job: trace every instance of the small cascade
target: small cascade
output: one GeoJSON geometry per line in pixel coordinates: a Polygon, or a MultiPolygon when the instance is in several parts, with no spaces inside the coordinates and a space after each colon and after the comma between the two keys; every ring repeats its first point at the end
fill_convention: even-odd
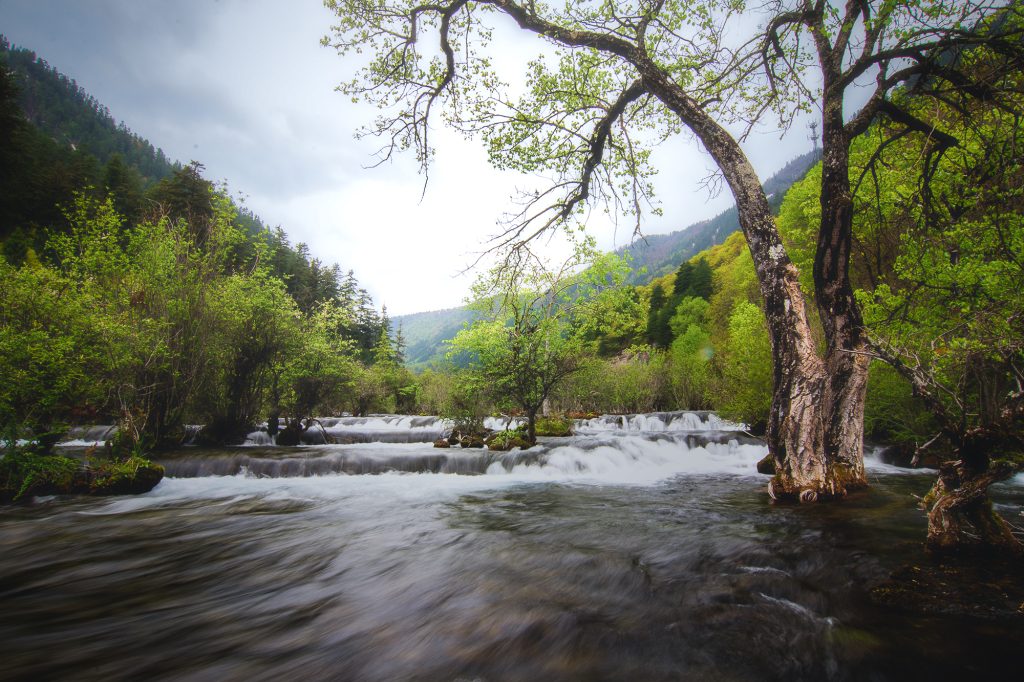
{"type": "Polygon", "coordinates": [[[332,442],[343,444],[378,442],[385,443],[423,443],[432,442],[441,437],[446,429],[450,427],[450,423],[438,417],[430,416],[384,415],[370,415],[363,417],[344,417],[319,420],[325,434],[332,442]]]}
{"type": "Polygon", "coordinates": [[[193,446],[197,444],[200,432],[202,431],[203,425],[185,425],[185,435],[181,445],[188,446],[193,446]]]}
{"type": "Polygon", "coordinates": [[[101,445],[112,438],[117,432],[117,425],[92,425],[73,427],[67,432],[64,439],[58,445],[66,447],[90,447],[96,445],[101,445]]]}
{"type": "Polygon", "coordinates": [[[398,445],[385,443],[314,447],[301,449],[252,448],[204,453],[183,453],[160,459],[168,477],[183,478],[240,475],[275,478],[322,476],[334,474],[357,475],[397,473],[511,476],[525,479],[602,481],[613,483],[651,483],[680,473],[756,475],[756,463],[767,451],[759,441],[723,433],[661,433],[635,434],[627,438],[612,434],[541,444],[530,449],[505,452],[455,448],[441,450],[417,444],[398,445]]]}
{"type": "Polygon", "coordinates": [[[247,435],[244,445],[251,446],[263,446],[263,447],[275,445],[275,439],[264,429],[251,432],[247,435]]]}
{"type": "Polygon", "coordinates": [[[161,459],[167,476],[179,478],[244,475],[263,478],[283,478],[321,476],[333,474],[358,475],[372,475],[396,472],[471,475],[484,475],[495,465],[511,471],[516,466],[534,464],[542,458],[543,453],[537,450],[505,452],[494,452],[476,449],[447,449],[421,448],[399,453],[393,448],[363,446],[303,450],[283,453],[278,449],[237,451],[228,456],[220,453],[207,455],[200,454],[161,459]]]}
{"type": "MultiPolygon", "coordinates": [[[[381,443],[405,444],[410,443],[430,443],[444,436],[452,427],[451,421],[434,416],[382,415],[369,415],[364,417],[342,416],[316,419],[302,437],[302,444],[307,445],[381,443]]],[[[485,417],[484,427],[492,432],[520,426],[524,419],[503,417],[485,417]]],[[[249,434],[244,445],[249,446],[274,446],[275,440],[267,434],[265,424],[260,429],[249,434]]]]}
{"type": "Polygon", "coordinates": [[[490,431],[499,431],[515,429],[526,424],[526,420],[518,417],[509,417],[505,416],[493,417],[489,416],[484,419],[484,427],[490,431]]]}
{"type": "Polygon", "coordinates": [[[707,411],[677,411],[622,415],[605,415],[590,419],[576,420],[576,432],[582,434],[591,434],[621,431],[642,433],[649,432],[723,431],[745,431],[745,425],[726,421],[713,412],[707,411]]]}

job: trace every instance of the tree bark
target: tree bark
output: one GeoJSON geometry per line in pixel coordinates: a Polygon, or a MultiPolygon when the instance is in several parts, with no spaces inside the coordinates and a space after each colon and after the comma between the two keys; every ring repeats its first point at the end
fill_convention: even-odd
{"type": "Polygon", "coordinates": [[[867,380],[870,358],[866,353],[863,322],[850,279],[849,263],[852,244],[854,205],[849,179],[849,136],[845,129],[842,113],[842,94],[829,86],[826,90],[823,124],[822,186],[820,192],[821,217],[813,273],[816,302],[825,337],[824,365],[827,378],[822,398],[825,415],[824,447],[826,455],[836,470],[833,475],[848,489],[866,486],[863,458],[863,427],[867,380]]]}
{"type": "Polygon", "coordinates": [[[863,485],[862,437],[864,382],[855,363],[853,370],[832,378],[829,371],[844,366],[838,355],[830,366],[819,357],[808,320],[804,296],[800,288],[797,269],[790,260],[778,232],[775,220],[759,179],[736,140],[654,64],[640,66],[646,88],[665,103],[695,133],[719,166],[734,196],[742,229],[755,266],[771,341],[773,364],[773,397],[765,436],[777,471],[768,490],[773,499],[809,502],[845,496],[849,488],[863,485]],[[838,447],[826,448],[828,441],[839,443],[838,447]],[[841,413],[850,423],[839,423],[841,413]],[[852,390],[844,384],[853,381],[852,390]]]}
{"type": "Polygon", "coordinates": [[[537,407],[530,407],[526,409],[527,423],[527,439],[531,446],[536,444],[537,440],[536,433],[536,427],[537,407]]]}
{"type": "Polygon", "coordinates": [[[1015,538],[1009,525],[993,508],[987,491],[991,484],[1009,478],[1016,470],[1007,462],[999,462],[980,471],[963,459],[941,464],[939,478],[921,504],[927,511],[928,524],[926,546],[929,552],[942,555],[981,552],[1020,556],[1024,551],[1024,546],[1015,538]]]}

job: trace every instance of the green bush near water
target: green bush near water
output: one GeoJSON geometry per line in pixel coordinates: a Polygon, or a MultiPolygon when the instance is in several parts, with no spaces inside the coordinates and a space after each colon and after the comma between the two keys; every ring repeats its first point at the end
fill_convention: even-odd
{"type": "Polygon", "coordinates": [[[573,431],[573,420],[565,416],[549,416],[538,418],[536,425],[536,432],[537,436],[552,437],[560,437],[571,436],[573,431]]]}
{"type": "Polygon", "coordinates": [[[34,496],[76,494],[104,495],[137,494],[147,492],[157,485],[164,476],[164,467],[138,455],[133,455],[124,459],[93,459],[82,461],[61,455],[41,453],[31,445],[10,447],[0,459],[0,503],[14,503],[28,501],[34,496]]]}

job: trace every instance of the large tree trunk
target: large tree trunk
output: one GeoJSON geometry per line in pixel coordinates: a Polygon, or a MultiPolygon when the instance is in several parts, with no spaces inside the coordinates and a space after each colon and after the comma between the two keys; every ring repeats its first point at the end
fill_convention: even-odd
{"type": "Polygon", "coordinates": [[[837,470],[833,474],[848,489],[866,486],[863,458],[864,409],[870,358],[866,353],[862,318],[855,298],[849,270],[854,208],[849,179],[849,142],[842,115],[842,97],[829,96],[827,92],[823,131],[822,185],[820,193],[821,217],[813,271],[816,302],[826,342],[824,362],[827,379],[823,396],[823,407],[825,411],[824,448],[827,458],[837,470]]]}
{"type": "Polygon", "coordinates": [[[766,434],[769,450],[775,461],[776,473],[769,488],[772,499],[808,502],[846,495],[848,480],[845,469],[834,461],[833,452],[825,448],[829,415],[830,378],[825,365],[817,353],[796,268],[790,261],[779,236],[771,210],[757,177],[737,145],[733,150],[725,149],[716,158],[736,196],[740,220],[758,275],[771,342],[773,362],[773,394],[766,434]]]}
{"type": "Polygon", "coordinates": [[[736,140],[720,126],[659,69],[642,69],[645,84],[691,128],[720,167],[736,201],[740,223],[755,265],[771,340],[774,374],[772,403],[765,437],[776,467],[769,489],[772,499],[808,502],[845,496],[849,488],[863,485],[862,438],[864,383],[857,361],[850,370],[833,376],[833,370],[848,368],[839,357],[820,359],[808,320],[804,296],[799,285],[797,270],[788,256],[760,181],[736,140]],[[839,424],[839,414],[845,414],[850,422],[839,424]]]}

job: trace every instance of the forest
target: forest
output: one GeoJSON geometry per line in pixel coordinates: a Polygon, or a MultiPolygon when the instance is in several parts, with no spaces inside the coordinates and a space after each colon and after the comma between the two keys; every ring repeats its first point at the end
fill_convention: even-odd
{"type": "MultiPolygon", "coordinates": [[[[311,257],[305,244],[292,245],[282,228],[271,229],[202,175],[202,164],[172,165],[159,150],[115,122],[100,104],[31,51],[11,47],[4,39],[0,89],[4,191],[0,211],[4,286],[0,317],[0,344],[5,388],[0,398],[0,419],[7,444],[25,440],[44,453],[71,425],[95,423],[118,423],[117,458],[182,444],[187,424],[204,424],[203,439],[212,443],[240,442],[255,422],[279,415],[293,433],[305,418],[329,413],[410,410],[411,374],[402,368],[402,331],[392,329],[386,311],[379,312],[352,273],[311,257]]],[[[7,456],[3,497],[18,497],[45,482],[32,463],[7,456]]]]}
{"type": "Polygon", "coordinates": [[[972,679],[1006,671],[1020,649],[1024,502],[1024,14],[1018,2],[771,1],[753,11],[740,1],[535,3],[510,0],[446,0],[433,4],[325,0],[331,23],[321,45],[339,56],[340,94],[378,114],[358,135],[378,140],[380,157],[412,156],[429,190],[439,124],[483,145],[490,165],[534,179],[489,243],[464,307],[396,322],[343,263],[325,262],[280,226],[270,226],[225,182],[211,182],[201,160],[173,160],[43,57],[0,36],[0,568],[6,672],[16,678],[295,677],[342,679],[972,679]],[[656,150],[679,137],[695,144],[713,163],[735,206],[672,235],[643,235],[643,216],[658,212],[656,150]],[[747,156],[746,137],[765,124],[792,133],[809,116],[813,146],[763,181],[747,156]],[[602,250],[586,219],[599,207],[636,226],[635,242],[613,253],[602,250]],[[506,44],[526,36],[544,43],[515,88],[506,84],[506,44]]]}

